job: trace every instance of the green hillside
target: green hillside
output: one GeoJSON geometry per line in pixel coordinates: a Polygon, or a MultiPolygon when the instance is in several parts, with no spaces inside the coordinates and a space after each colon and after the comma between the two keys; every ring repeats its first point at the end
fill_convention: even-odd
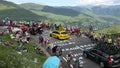
{"type": "MultiPolygon", "coordinates": [[[[11,2],[6,1],[2,0],[0,0],[0,5],[4,5],[5,6],[9,8],[11,7],[18,8],[19,8],[19,6],[11,2]]],[[[2,6],[0,6],[0,7],[1,7],[2,6]]]]}
{"type": "Polygon", "coordinates": [[[60,8],[56,7],[44,6],[45,7],[41,10],[44,12],[54,13],[55,14],[67,16],[71,16],[74,17],[72,16],[77,16],[81,13],[74,10],[66,8],[60,8]]]}
{"type": "Polygon", "coordinates": [[[100,18],[107,21],[108,22],[112,25],[115,24],[120,24],[120,19],[117,17],[109,15],[99,15],[100,18]]]}
{"type": "Polygon", "coordinates": [[[55,7],[45,6],[37,4],[31,3],[27,3],[19,5],[19,6],[13,3],[1,0],[0,1],[0,19],[2,19],[6,17],[9,17],[10,19],[17,20],[42,20],[46,22],[60,24],[72,24],[79,27],[88,28],[89,25],[92,24],[93,24],[94,28],[100,29],[111,26],[111,25],[115,25],[119,23],[120,22],[119,18],[113,16],[107,15],[97,15],[89,11],[85,12],[86,13],[80,12],[78,14],[78,12],[74,10],[74,11],[71,9],[67,9],[63,7],[64,8],[59,7],[55,7]]]}
{"type": "Polygon", "coordinates": [[[24,3],[19,5],[21,6],[19,7],[23,7],[24,9],[24,7],[29,10],[41,11],[44,7],[44,6],[38,4],[32,3],[24,3]]]}
{"type": "MultiPolygon", "coordinates": [[[[57,11],[57,9],[60,9],[63,11],[64,11],[65,8],[63,9],[60,8],[62,7],[49,7],[47,5],[47,9],[46,7],[46,6],[39,5],[37,4],[30,3],[26,3],[21,5],[20,6],[22,7],[33,12],[34,13],[41,16],[45,16],[47,19],[44,21],[49,22],[56,23],[60,23],[65,24],[63,23],[67,24],[65,23],[70,24],[77,25],[77,26],[86,28],[89,26],[87,25],[93,24],[95,28],[101,29],[105,27],[108,27],[112,25],[118,24],[120,21],[117,17],[105,15],[97,15],[89,11],[90,12],[86,12],[84,13],[80,12],[79,14],[75,16],[71,16],[67,15],[66,16],[61,13],[62,12],[57,11]],[[49,12],[52,10],[51,9],[53,9],[54,13],[53,12],[49,12]],[[60,14],[56,14],[55,12],[57,12],[60,14]],[[47,10],[43,11],[45,9],[47,10]],[[56,8],[56,11],[55,9],[56,8]]],[[[69,11],[65,11],[64,13],[66,13],[69,11]]],[[[72,12],[71,14],[73,14],[72,12]]]]}
{"type": "Polygon", "coordinates": [[[21,4],[20,6],[26,9],[30,10],[39,11],[51,13],[59,15],[70,16],[78,16],[80,12],[76,11],[72,9],[59,7],[55,7],[47,6],[43,6],[38,4],[30,3],[23,3],[25,4],[21,4]]]}
{"type": "MultiPolygon", "coordinates": [[[[73,16],[66,15],[66,16],[62,14],[60,14],[62,12],[59,12],[60,13],[58,14],[53,13],[49,12],[51,9],[51,7],[47,7],[49,9],[45,10],[48,12],[44,12],[43,9],[46,8],[46,6],[42,6],[37,4],[26,3],[21,5],[20,6],[22,7],[33,12],[34,13],[41,16],[44,16],[48,19],[44,21],[47,21],[45,22],[57,23],[68,24],[72,24],[76,26],[77,24],[77,26],[86,28],[89,26],[87,25],[94,24],[96,26],[100,26],[99,29],[101,27],[101,23],[103,25],[105,25],[107,22],[99,18],[98,16],[94,17],[94,15],[91,15],[83,13],[80,12],[79,14],[73,17],[73,16]],[[30,8],[34,8],[35,5],[36,7],[37,8],[33,9],[30,8]]],[[[68,10],[62,10],[65,11],[64,13],[67,13],[67,11],[70,11],[68,10]]],[[[54,10],[54,12],[58,12],[57,10],[54,10]]],[[[57,8],[61,9],[62,8],[56,7],[57,8]]],[[[70,13],[73,14],[74,14],[74,12],[70,13]]]]}
{"type": "Polygon", "coordinates": [[[95,31],[97,34],[100,33],[102,33],[104,35],[108,35],[109,36],[114,40],[116,40],[117,37],[120,36],[120,25],[116,25],[114,26],[110,26],[112,27],[105,28],[101,30],[95,31]]]}
{"type": "Polygon", "coordinates": [[[37,47],[37,44],[31,41],[30,43],[24,44],[22,45],[24,45],[23,48],[25,48],[29,51],[27,52],[23,52],[22,50],[18,50],[19,47],[20,49],[19,45],[16,40],[12,39],[11,39],[9,35],[0,35],[0,42],[1,42],[0,45],[0,68],[42,68],[41,66],[47,57],[44,55],[43,55],[36,53],[34,48],[37,47]],[[37,59],[37,61],[34,60],[37,59]],[[6,44],[4,43],[7,42],[6,44]],[[2,43],[1,41],[2,40],[2,43]]]}
{"type": "Polygon", "coordinates": [[[109,27],[95,32],[97,32],[97,33],[110,34],[115,34],[120,33],[120,25],[116,25],[111,27],[109,27]]]}
{"type": "Polygon", "coordinates": [[[44,19],[46,18],[39,15],[37,15],[30,11],[20,7],[17,5],[13,3],[1,0],[0,1],[0,19],[2,19],[6,17],[8,17],[13,20],[35,20],[44,19]]]}
{"type": "Polygon", "coordinates": [[[120,12],[119,14],[120,10],[120,5],[112,5],[106,6],[108,5],[104,5],[102,6],[95,6],[91,8],[92,12],[99,15],[110,15],[118,17],[120,17],[120,12]]]}

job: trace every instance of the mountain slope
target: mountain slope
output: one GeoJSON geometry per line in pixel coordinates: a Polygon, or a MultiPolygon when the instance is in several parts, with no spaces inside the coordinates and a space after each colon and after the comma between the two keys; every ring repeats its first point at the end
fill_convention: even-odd
{"type": "Polygon", "coordinates": [[[93,18],[98,18],[100,20],[105,21],[108,23],[106,25],[102,25],[104,26],[111,25],[109,26],[113,25],[120,24],[120,21],[119,16],[120,16],[118,12],[117,13],[117,9],[119,11],[120,10],[120,6],[119,5],[111,6],[107,6],[103,5],[105,6],[101,5],[103,6],[77,6],[71,7],[67,7],[65,8],[70,8],[79,12],[81,12],[88,15],[95,17],[93,18]],[[100,9],[100,7],[103,8],[105,9],[100,9]],[[94,8],[94,9],[93,10],[93,8],[94,8]],[[113,8],[113,9],[112,10],[112,8],[113,8]]]}
{"type": "Polygon", "coordinates": [[[100,29],[104,27],[108,27],[112,25],[119,24],[116,22],[120,22],[120,20],[118,18],[110,16],[107,16],[97,15],[93,13],[89,10],[88,9],[87,13],[79,12],[74,10],[74,11],[69,8],[69,10],[67,7],[67,9],[63,7],[53,7],[40,5],[31,3],[19,5],[22,7],[20,7],[17,5],[13,3],[5,1],[1,1],[0,4],[1,2],[0,7],[5,9],[0,9],[0,18],[9,17],[10,19],[17,20],[41,20],[41,19],[46,22],[54,23],[59,24],[71,24],[75,26],[80,27],[89,28],[87,27],[91,24],[94,25],[95,28],[100,29]],[[3,2],[5,3],[2,3],[3,2]],[[5,7],[7,8],[4,8],[5,7]]]}
{"type": "Polygon", "coordinates": [[[14,3],[1,0],[0,1],[0,18],[2,18],[2,19],[6,17],[8,17],[13,20],[39,20],[40,18],[44,18],[44,17],[37,15],[30,11],[22,8],[15,4],[14,3]]]}
{"type": "Polygon", "coordinates": [[[109,15],[113,16],[120,17],[120,12],[119,14],[120,10],[120,5],[110,5],[112,6],[108,5],[110,6],[106,5],[101,5],[97,6],[80,6],[68,7],[65,8],[69,8],[75,10],[79,12],[84,12],[85,13],[89,11],[90,12],[92,12],[99,15],[109,15]]]}
{"type": "Polygon", "coordinates": [[[108,6],[104,6],[106,5],[102,6],[98,6],[92,7],[92,12],[97,13],[95,14],[99,14],[102,15],[100,14],[105,15],[110,15],[118,17],[120,17],[120,12],[119,14],[120,10],[120,5],[108,6]]]}
{"type": "Polygon", "coordinates": [[[118,24],[119,21],[120,23],[120,20],[116,17],[104,15],[97,15],[92,12],[90,12],[92,11],[88,8],[81,7],[81,8],[78,7],[76,8],[72,9],[73,8],[74,7],[63,7],[65,6],[61,7],[53,7],[40,5],[32,3],[27,3],[20,5],[22,7],[33,12],[34,13],[38,14],[36,15],[44,16],[48,19],[44,20],[47,22],[57,23],[68,24],[72,24],[79,27],[89,28],[87,27],[91,24],[95,25],[93,26],[98,29],[102,29],[104,27],[108,27],[112,25],[118,24]],[[76,9],[75,11],[79,12],[80,13],[75,16],[71,16],[67,15],[65,17],[65,14],[66,14],[70,12],[70,13],[75,15],[71,10],[67,11],[64,10],[66,10],[70,9],[74,10],[74,9],[76,9]],[[63,11],[64,13],[63,15],[61,12],[58,11],[63,11]],[[63,10],[58,10],[60,9],[65,9],[63,10]],[[80,8],[79,9],[78,11],[77,9],[77,8],[80,8]],[[58,14],[56,13],[57,11],[58,13],[58,14]]]}
{"type": "Polygon", "coordinates": [[[120,27],[119,29],[120,25],[120,24],[118,25],[117,25],[110,27],[106,28],[96,31],[97,33],[110,34],[119,34],[120,32],[120,27]]]}
{"type": "Polygon", "coordinates": [[[47,12],[57,14],[67,16],[78,16],[79,14],[80,13],[71,9],[63,8],[59,8],[55,7],[45,6],[42,10],[43,12],[47,12]]]}
{"type": "Polygon", "coordinates": [[[20,7],[30,10],[41,11],[44,7],[45,6],[33,3],[22,3],[24,4],[20,4],[20,7]]]}
{"type": "Polygon", "coordinates": [[[25,4],[21,4],[20,6],[26,9],[30,10],[39,11],[53,13],[58,15],[71,16],[77,16],[81,13],[79,12],[78,12],[72,9],[66,8],[57,7],[43,6],[38,4],[30,3],[23,3],[25,4]]]}

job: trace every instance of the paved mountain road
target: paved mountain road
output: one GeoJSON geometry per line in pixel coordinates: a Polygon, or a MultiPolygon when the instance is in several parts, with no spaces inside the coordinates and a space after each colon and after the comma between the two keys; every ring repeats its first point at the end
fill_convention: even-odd
{"type": "MultiPolygon", "coordinates": [[[[72,34],[68,40],[58,40],[49,36],[49,32],[51,32],[47,30],[45,31],[44,31],[42,35],[46,38],[44,39],[48,39],[51,45],[60,45],[62,47],[63,55],[61,57],[65,60],[66,60],[66,56],[70,51],[72,54],[73,59],[75,56],[75,58],[78,57],[82,56],[82,53],[84,49],[92,48],[94,45],[95,44],[92,44],[90,40],[88,38],[84,37],[77,37],[73,35],[72,34]]],[[[85,58],[84,61],[85,59],[85,63],[83,68],[101,68],[99,65],[90,60],[85,58]]],[[[31,36],[33,41],[35,41],[38,45],[38,36],[37,35],[35,36],[31,36]]],[[[46,56],[50,56],[48,52],[42,47],[41,47],[43,51],[48,55],[46,56]]],[[[65,63],[64,67],[65,66],[64,68],[66,68],[66,63],[65,63]]]]}

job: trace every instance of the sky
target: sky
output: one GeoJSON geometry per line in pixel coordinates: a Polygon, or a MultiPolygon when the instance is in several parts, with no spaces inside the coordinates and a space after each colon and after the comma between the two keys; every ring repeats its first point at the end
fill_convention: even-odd
{"type": "Polygon", "coordinates": [[[120,0],[6,0],[9,1],[13,2],[17,4],[26,3],[36,3],[42,5],[56,6],[80,6],[93,5],[120,5],[120,0]]]}

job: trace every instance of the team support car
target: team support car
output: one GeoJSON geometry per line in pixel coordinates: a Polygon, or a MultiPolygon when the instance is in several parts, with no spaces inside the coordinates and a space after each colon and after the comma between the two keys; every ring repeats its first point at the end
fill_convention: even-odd
{"type": "Polygon", "coordinates": [[[101,44],[103,45],[98,45],[95,47],[91,49],[83,51],[83,55],[87,58],[88,58],[98,63],[98,65],[99,63],[101,67],[104,68],[116,68],[116,67],[120,68],[120,48],[119,48],[114,45],[108,46],[110,45],[101,44]]]}
{"type": "Polygon", "coordinates": [[[69,34],[64,30],[56,30],[52,32],[50,32],[50,37],[53,37],[59,39],[68,39],[69,38],[69,34]]]}

